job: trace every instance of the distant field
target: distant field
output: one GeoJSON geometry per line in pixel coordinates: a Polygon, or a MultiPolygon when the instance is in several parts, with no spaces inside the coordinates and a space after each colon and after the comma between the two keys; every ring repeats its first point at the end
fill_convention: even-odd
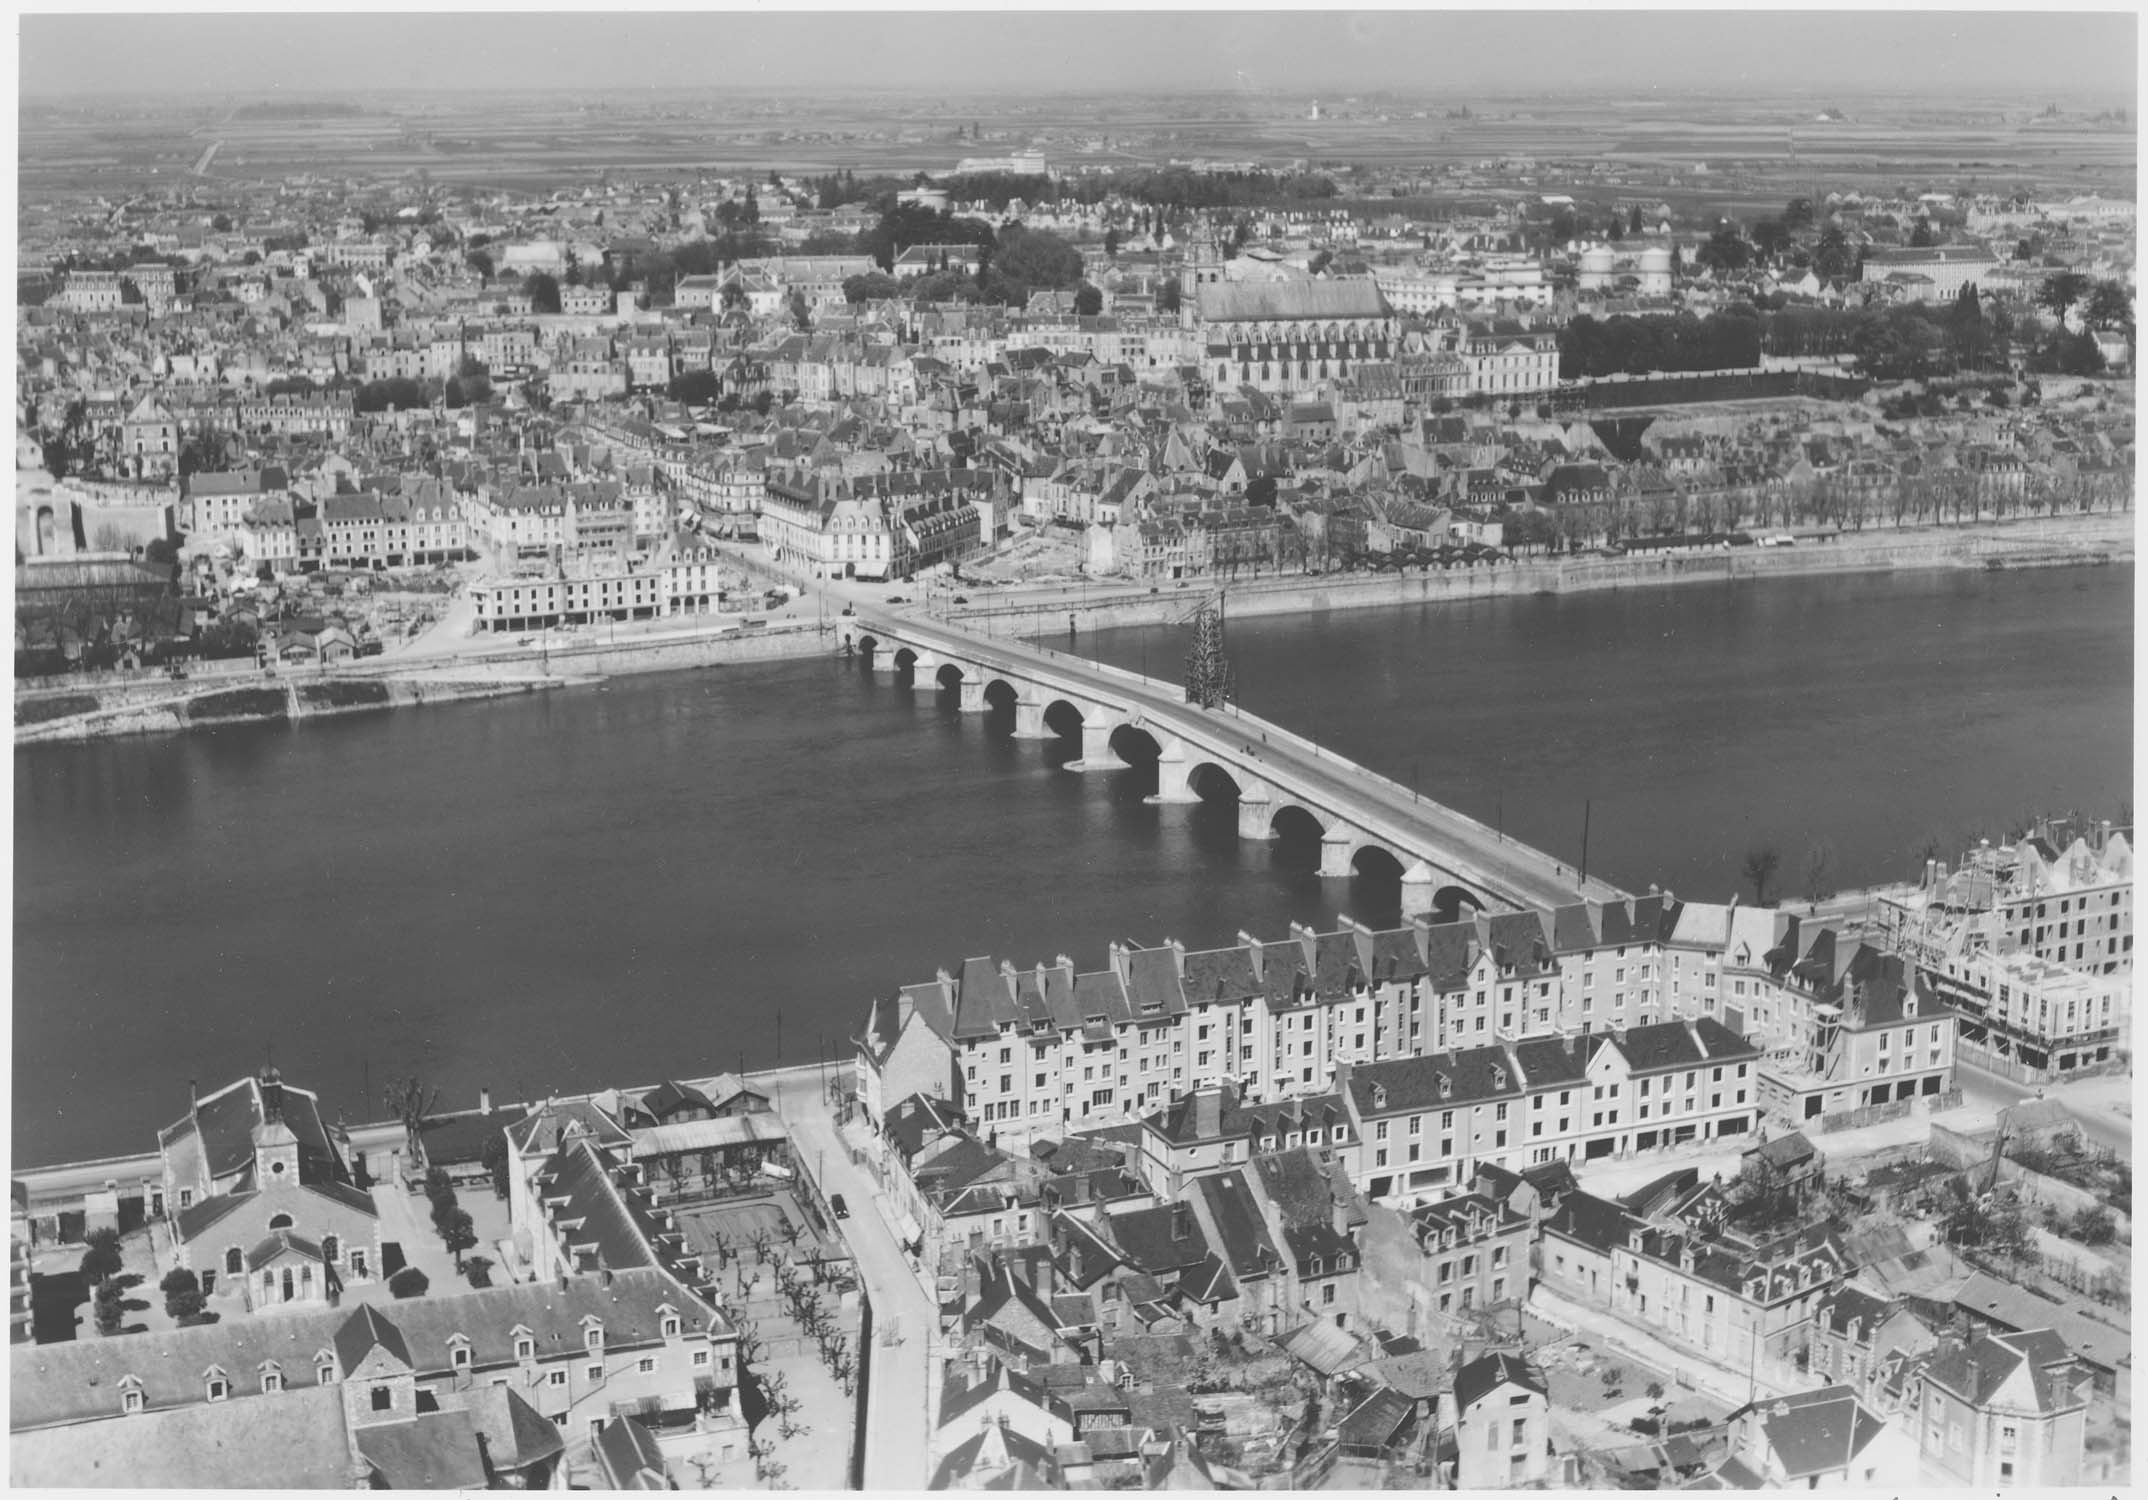
{"type": "MultiPolygon", "coordinates": [[[[145,107],[93,116],[31,105],[18,114],[18,191],[25,198],[82,190],[120,196],[191,169],[211,141],[222,141],[211,176],[254,180],[305,172],[386,181],[423,171],[436,180],[529,187],[588,180],[605,171],[645,175],[780,169],[902,172],[950,167],[962,155],[996,155],[1032,141],[1063,167],[1174,157],[1426,167],[1520,157],[1549,162],[1623,161],[1683,169],[1706,161],[1718,182],[1692,189],[1707,202],[1768,201],[1816,176],[1827,186],[1899,187],[1906,180],[2017,182],[2053,191],[2129,187],[2138,157],[2136,134],[2072,122],[2028,124],[2028,110],[1873,104],[1844,122],[1821,124],[1811,103],[1734,98],[1622,102],[1552,99],[1472,102],[1472,119],[1446,118],[1459,101],[1398,102],[1387,114],[1311,120],[1309,103],[1225,96],[1164,101],[1152,98],[814,99],[687,95],[611,100],[506,95],[380,96],[364,101],[363,112],[308,120],[237,116],[227,107],[145,107]],[[955,126],[981,121],[990,139],[955,141],[955,126]],[[1106,137],[1112,149],[1087,154],[1082,145],[1106,137]]],[[[1562,174],[1547,167],[1538,191],[1559,191],[1562,174]]]]}

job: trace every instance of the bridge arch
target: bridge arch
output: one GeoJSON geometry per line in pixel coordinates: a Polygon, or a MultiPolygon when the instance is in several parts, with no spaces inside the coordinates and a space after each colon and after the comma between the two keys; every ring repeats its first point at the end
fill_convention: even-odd
{"type": "Polygon", "coordinates": [[[961,664],[953,661],[943,661],[933,674],[934,680],[939,687],[958,692],[964,684],[971,679],[961,664]]]}
{"type": "Polygon", "coordinates": [[[1151,730],[1126,721],[1112,728],[1109,735],[1109,747],[1114,754],[1131,764],[1138,765],[1153,764],[1161,758],[1165,748],[1164,744],[1151,730]]]}
{"type": "Polygon", "coordinates": [[[1270,830],[1278,840],[1293,843],[1310,842],[1316,845],[1324,841],[1328,833],[1331,822],[1301,803],[1287,800],[1278,803],[1269,815],[1270,830]]]}
{"type": "Polygon", "coordinates": [[[1351,848],[1348,861],[1353,874],[1394,882],[1398,887],[1407,867],[1403,859],[1383,843],[1365,839],[1354,842],[1351,848]]]}
{"type": "Polygon", "coordinates": [[[1194,764],[1187,772],[1186,780],[1188,788],[1203,802],[1237,803],[1243,795],[1244,786],[1239,776],[1218,760],[1204,759],[1194,764]]]}
{"type": "Polygon", "coordinates": [[[1463,920],[1487,909],[1487,903],[1477,893],[1458,883],[1449,883],[1438,888],[1434,893],[1430,919],[1436,923],[1449,923],[1463,920]]]}

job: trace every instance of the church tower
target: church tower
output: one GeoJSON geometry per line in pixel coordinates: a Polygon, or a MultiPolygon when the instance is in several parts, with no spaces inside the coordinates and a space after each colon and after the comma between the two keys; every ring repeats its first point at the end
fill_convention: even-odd
{"type": "Polygon", "coordinates": [[[283,1118],[283,1089],[278,1071],[271,1065],[264,1069],[257,1082],[261,1119],[252,1132],[255,1163],[255,1187],[259,1188],[280,1184],[297,1184],[300,1179],[300,1156],[298,1139],[283,1118]]]}
{"type": "Polygon", "coordinates": [[[1199,287],[1220,284],[1223,280],[1223,261],[1211,237],[1189,237],[1180,269],[1180,322],[1183,329],[1193,329],[1198,323],[1199,287]]]}

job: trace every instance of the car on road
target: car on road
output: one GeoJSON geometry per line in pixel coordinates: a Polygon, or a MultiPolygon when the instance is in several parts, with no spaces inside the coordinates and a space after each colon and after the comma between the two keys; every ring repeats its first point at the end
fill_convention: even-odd
{"type": "Polygon", "coordinates": [[[903,595],[894,594],[887,597],[885,602],[889,604],[900,604],[908,602],[903,595]]]}
{"type": "Polygon", "coordinates": [[[965,605],[970,602],[967,596],[961,595],[956,595],[951,602],[958,605],[965,605]]]}
{"type": "Polygon", "coordinates": [[[847,1204],[842,1194],[836,1193],[830,1196],[830,1207],[835,1218],[839,1220],[847,1220],[849,1213],[847,1204]]]}

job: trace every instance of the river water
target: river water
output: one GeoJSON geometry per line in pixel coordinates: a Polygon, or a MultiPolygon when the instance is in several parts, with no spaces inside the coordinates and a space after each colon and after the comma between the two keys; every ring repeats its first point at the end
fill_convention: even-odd
{"type": "MultiPolygon", "coordinates": [[[[1011,713],[959,716],[951,701],[830,658],[623,679],[598,688],[309,724],[16,751],[14,1125],[17,1164],[153,1148],[155,1128],[184,1113],[189,1078],[215,1087],[268,1060],[354,1119],[375,1117],[389,1077],[419,1074],[451,1105],[684,1074],[846,1055],[867,998],[976,954],[1101,967],[1110,939],[1212,945],[1351,915],[1393,922],[1392,882],[1319,880],[1311,846],[1239,844],[1229,806],[1151,807],[1152,772],[1064,773],[1079,745],[1013,741],[1011,713]]],[[[1636,891],[1658,882],[1691,899],[1727,899],[1748,847],[1775,845],[1793,895],[1810,845],[1827,842],[1842,886],[1905,876],[1928,835],[1949,843],[2034,808],[2114,810],[2131,795],[2132,567],[1991,574],[1944,572],[1804,578],[1231,622],[1227,635],[1246,707],[1577,863],[1587,816],[1589,869],[1636,891]]],[[[1188,631],[1156,626],[1076,642],[1106,660],[1178,677],[1188,631]]]]}

